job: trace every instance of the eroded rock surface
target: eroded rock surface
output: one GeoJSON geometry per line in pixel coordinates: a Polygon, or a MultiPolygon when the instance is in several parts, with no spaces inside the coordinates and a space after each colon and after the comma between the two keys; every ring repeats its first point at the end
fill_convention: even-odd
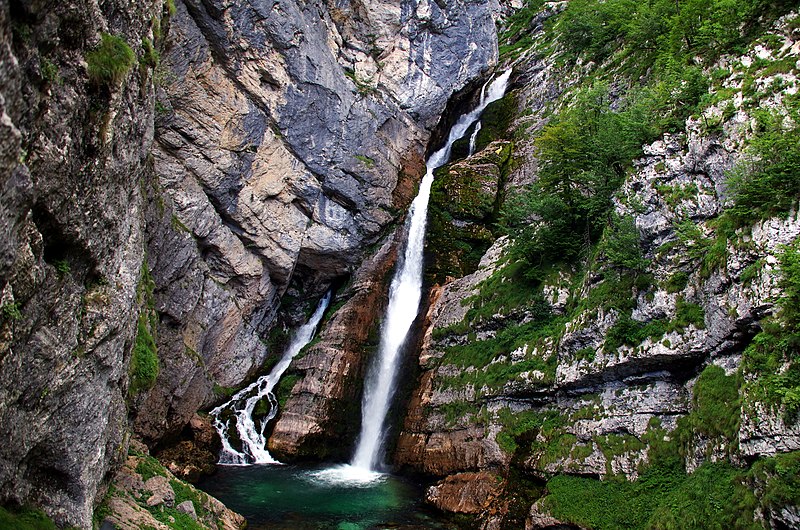
{"type": "Polygon", "coordinates": [[[141,57],[140,42],[153,39],[151,21],[161,18],[161,2],[103,2],[61,3],[2,2],[0,13],[0,299],[0,500],[40,506],[60,524],[90,528],[94,496],[108,470],[124,455],[127,420],[125,398],[128,385],[128,367],[138,312],[136,293],[143,256],[142,189],[151,180],[146,161],[153,134],[153,71],[148,65],[124,67],[115,78],[89,78],[89,54],[100,45],[102,32],[116,35],[133,47],[131,64],[141,57]]]}

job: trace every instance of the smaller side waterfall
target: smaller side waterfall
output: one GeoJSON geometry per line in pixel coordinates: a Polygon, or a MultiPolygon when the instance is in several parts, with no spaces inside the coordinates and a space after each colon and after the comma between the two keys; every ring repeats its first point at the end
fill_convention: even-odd
{"type": "Polygon", "coordinates": [[[296,355],[311,341],[333,294],[329,290],[320,301],[310,320],[298,329],[282,357],[269,374],[259,377],[256,381],[237,393],[226,403],[212,410],[213,423],[221,438],[223,447],[220,454],[219,464],[240,465],[279,463],[269,453],[266,448],[265,428],[278,412],[278,403],[272,391],[296,355]],[[268,399],[270,406],[268,414],[257,425],[252,415],[255,408],[261,399],[268,399]],[[233,421],[242,446],[241,452],[233,447],[228,436],[231,421],[233,421]]]}

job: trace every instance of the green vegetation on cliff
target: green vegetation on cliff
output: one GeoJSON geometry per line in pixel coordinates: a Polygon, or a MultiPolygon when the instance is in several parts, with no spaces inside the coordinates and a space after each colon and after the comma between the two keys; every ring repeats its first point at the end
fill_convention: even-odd
{"type": "Polygon", "coordinates": [[[137,292],[141,309],[137,324],[137,332],[133,347],[130,365],[130,380],[129,395],[135,396],[141,392],[150,389],[154,385],[160,369],[157,346],[154,335],[158,322],[153,293],[155,284],[148,267],[147,261],[143,260],[141,276],[137,292]]]}
{"type": "Polygon", "coordinates": [[[91,81],[98,85],[117,85],[122,81],[135,63],[136,57],[134,52],[124,39],[118,36],[103,33],[99,45],[93,50],[87,53],[86,60],[88,67],[88,74],[91,81]]]}
{"type": "Polygon", "coordinates": [[[0,528],[19,530],[56,530],[56,526],[52,520],[40,511],[29,509],[12,509],[10,510],[0,507],[0,528]]]}
{"type": "Polygon", "coordinates": [[[780,310],[776,316],[762,321],[763,331],[756,335],[744,353],[743,369],[748,381],[745,386],[748,400],[755,401],[763,401],[782,410],[786,420],[796,420],[800,407],[800,239],[796,239],[793,245],[785,247],[780,257],[781,275],[780,284],[785,295],[779,300],[780,310]]]}

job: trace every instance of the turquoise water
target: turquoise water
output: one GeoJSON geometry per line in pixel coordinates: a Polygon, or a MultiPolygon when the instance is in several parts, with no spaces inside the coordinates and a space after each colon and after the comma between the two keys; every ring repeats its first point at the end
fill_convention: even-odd
{"type": "Polygon", "coordinates": [[[199,487],[246,517],[249,530],[314,530],[318,529],[363,530],[388,528],[399,529],[449,529],[453,527],[439,520],[422,505],[423,490],[420,485],[401,477],[382,475],[366,480],[349,480],[340,478],[335,467],[332,474],[322,468],[264,465],[255,465],[245,467],[219,466],[217,473],[200,483],[199,487]]]}

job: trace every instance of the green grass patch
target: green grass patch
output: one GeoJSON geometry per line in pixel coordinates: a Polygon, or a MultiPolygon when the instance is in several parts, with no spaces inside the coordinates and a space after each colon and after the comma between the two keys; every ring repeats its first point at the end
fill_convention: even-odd
{"type": "Polygon", "coordinates": [[[136,61],[136,57],[132,49],[121,37],[103,33],[101,37],[101,41],[97,48],[87,53],[86,57],[89,78],[94,84],[107,86],[118,85],[122,81],[136,61]]]}
{"type": "Polygon", "coordinates": [[[167,476],[166,468],[154,457],[147,455],[142,455],[141,460],[137,463],[136,472],[141,475],[143,480],[145,481],[155,476],[167,476]]]}
{"type": "Polygon", "coordinates": [[[134,344],[130,367],[130,387],[129,391],[131,395],[136,395],[141,392],[150,389],[154,385],[160,370],[157,348],[155,341],[149,329],[146,316],[143,312],[138,321],[136,338],[134,344]]]}
{"type": "Polygon", "coordinates": [[[0,528],[18,530],[56,530],[57,528],[54,522],[45,514],[42,511],[28,508],[6,508],[0,507],[0,528]]]}

